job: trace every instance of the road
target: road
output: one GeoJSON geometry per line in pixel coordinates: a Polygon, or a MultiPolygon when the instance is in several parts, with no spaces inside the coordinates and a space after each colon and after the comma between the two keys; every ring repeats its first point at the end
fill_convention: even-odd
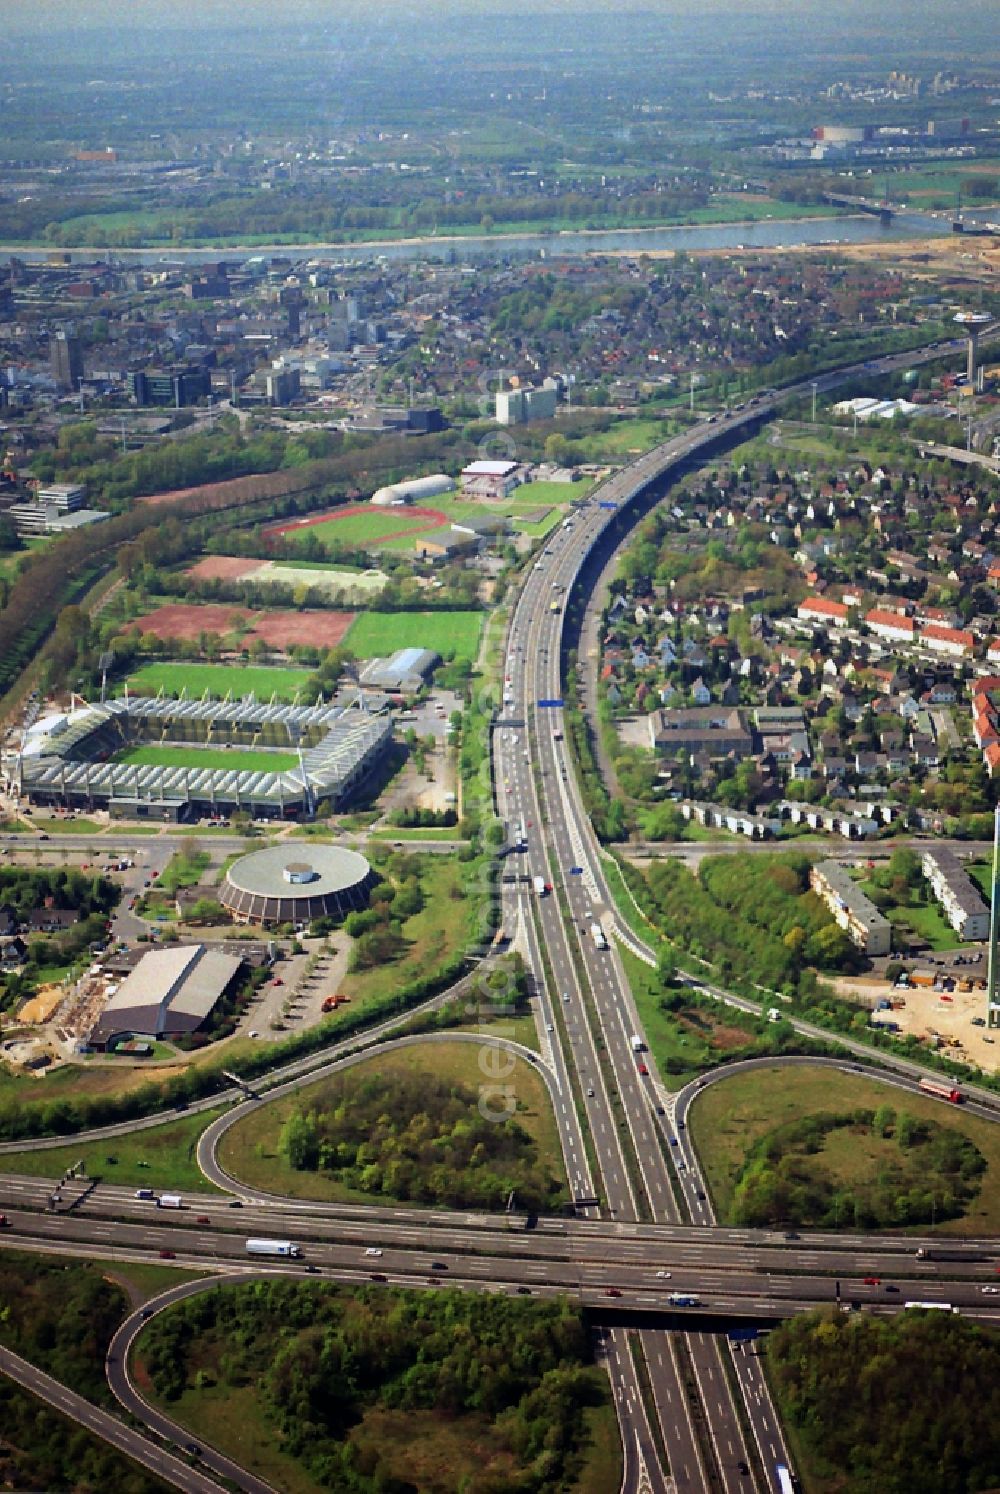
{"type": "Polygon", "coordinates": [[[225,1494],[222,1486],[138,1432],[130,1428],[7,1348],[0,1346],[0,1371],[51,1407],[148,1469],[164,1481],[189,1494],[225,1494]]]}

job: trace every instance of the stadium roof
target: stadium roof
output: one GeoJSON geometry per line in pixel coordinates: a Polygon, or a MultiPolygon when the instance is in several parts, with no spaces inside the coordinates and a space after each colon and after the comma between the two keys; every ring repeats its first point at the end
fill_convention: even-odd
{"type": "MultiPolygon", "coordinates": [[[[269,806],[280,811],[328,798],[335,800],[391,741],[392,722],[357,709],[334,705],[302,706],[257,702],[252,695],[239,700],[178,700],[168,697],[116,699],[70,719],[64,729],[32,738],[32,754],[25,753],[21,768],[23,790],[31,795],[169,803],[199,802],[269,806]],[[266,749],[296,751],[300,762],[287,771],[259,770],[243,765],[233,769],[196,766],[198,744],[226,747],[257,733],[264,733],[266,749]],[[193,763],[183,766],[125,764],[104,761],[131,738],[151,733],[168,742],[173,724],[204,727],[204,735],[196,740],[184,731],[179,740],[191,744],[193,763]]],[[[240,749],[243,756],[254,748],[248,744],[240,749]]]]}

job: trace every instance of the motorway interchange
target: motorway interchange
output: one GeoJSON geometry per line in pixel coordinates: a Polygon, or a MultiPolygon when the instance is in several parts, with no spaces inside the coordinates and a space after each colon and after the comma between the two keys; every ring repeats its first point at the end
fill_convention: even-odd
{"type": "MultiPolygon", "coordinates": [[[[0,1186],[10,1225],[3,1240],[37,1249],[124,1260],[167,1257],[223,1274],[168,1291],[124,1323],[109,1351],[108,1381],[125,1406],[153,1432],[198,1459],[193,1468],[138,1432],[122,1429],[129,1451],[178,1488],[219,1489],[204,1468],[255,1494],[269,1487],[210,1447],[194,1447],[182,1429],[141,1402],[127,1375],[127,1352],[148,1316],[182,1295],[253,1276],[244,1248],[247,1235],[276,1235],[301,1241],[302,1260],[270,1263],[267,1270],[316,1272],[338,1280],[546,1294],[568,1292],[593,1309],[620,1423],[626,1491],[782,1489],[780,1472],[790,1461],[769,1391],[752,1346],[727,1342],[726,1323],[767,1320],[835,1300],[885,1313],[910,1300],[946,1303],[992,1318],[998,1255],[993,1242],[970,1242],[950,1251],[948,1263],[916,1258],[913,1239],[810,1235],[807,1239],[718,1228],[687,1137],[685,1116],[696,1086],[672,1097],[660,1083],[651,1057],[636,1047],[642,1029],[616,947],[616,933],[641,957],[653,958],[617,913],[562,736],[560,708],[564,605],[592,548],[625,505],[676,466],[772,413],[779,399],[812,390],[812,381],[687,431],[606,481],[548,542],[526,578],[507,632],[502,713],[492,732],[496,805],[515,850],[504,859],[502,923],[536,979],[541,1055],[528,1054],[549,1086],[577,1217],[516,1229],[517,1221],[410,1210],[335,1208],[253,1195],[219,1170],[214,1151],[222,1131],[258,1100],[246,1100],[204,1134],[198,1160],[209,1179],[239,1197],[167,1213],[121,1189],[66,1184],[54,1209],[51,1181],[7,1176],[0,1186]],[[671,1294],[695,1298],[690,1307],[671,1306],[671,1294]]],[[[0,1367],[57,1405],[43,1376],[6,1355],[0,1367]]],[[[865,371],[887,372],[941,355],[941,349],[881,359],[865,371]]],[[[338,1051],[296,1066],[288,1085],[313,1082],[338,1051]]],[[[102,1414],[66,1403],[59,1407],[104,1437],[102,1414]]],[[[889,1082],[913,1086],[917,1068],[899,1063],[889,1082]]],[[[850,376],[846,370],[814,381],[822,391],[850,376]]],[[[1000,1115],[981,1094],[975,1107],[994,1120],[1000,1115]]]]}

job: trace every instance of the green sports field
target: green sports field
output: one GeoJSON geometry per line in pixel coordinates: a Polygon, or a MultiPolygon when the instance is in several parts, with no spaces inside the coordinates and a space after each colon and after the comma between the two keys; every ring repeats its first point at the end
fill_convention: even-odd
{"type": "Polygon", "coordinates": [[[306,525],[286,532],[282,538],[291,543],[306,536],[313,536],[324,544],[363,545],[382,542],[412,532],[431,532],[435,526],[433,521],[402,509],[374,509],[370,511],[349,513],[323,522],[306,525]]]}
{"type": "Polygon", "coordinates": [[[284,772],[297,766],[297,758],[294,753],[244,751],[203,747],[193,744],[181,746],[166,746],[150,745],[133,747],[116,756],[115,762],[130,765],[237,771],[284,772]]]}
{"type": "Polygon", "coordinates": [[[134,694],[155,695],[161,690],[167,695],[180,696],[183,690],[188,698],[199,698],[205,694],[221,699],[228,693],[237,699],[252,693],[261,701],[268,701],[273,695],[282,702],[292,701],[297,692],[302,696],[311,674],[307,670],[258,666],[195,664],[183,662],[156,662],[143,667],[128,680],[129,688],[134,694]]]}
{"type": "Polygon", "coordinates": [[[344,645],[358,658],[384,657],[401,648],[412,647],[426,648],[438,652],[443,658],[472,663],[476,657],[485,613],[472,611],[444,611],[440,612],[360,613],[344,639],[344,645]]]}

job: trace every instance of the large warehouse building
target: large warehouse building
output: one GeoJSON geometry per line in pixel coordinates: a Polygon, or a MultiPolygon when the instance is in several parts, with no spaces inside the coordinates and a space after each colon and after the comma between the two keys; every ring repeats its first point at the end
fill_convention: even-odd
{"type": "Polygon", "coordinates": [[[91,1034],[91,1047],[110,1049],[118,1042],[132,1037],[175,1039],[196,1031],[204,1023],[219,1000],[233,987],[243,966],[242,959],[202,944],[158,949],[146,954],[128,977],[115,990],[91,1034]]]}
{"type": "Polygon", "coordinates": [[[237,921],[265,925],[290,924],[302,928],[318,917],[338,917],[366,905],[375,876],[366,858],[357,852],[334,846],[308,842],[301,850],[290,845],[273,846],[241,857],[228,869],[220,891],[220,901],[237,921]]]}
{"type": "Polygon", "coordinates": [[[19,793],[38,803],[105,808],[131,817],[181,820],[241,810],[260,818],[310,817],[322,801],[338,807],[380,760],[391,744],[392,721],[356,708],[259,703],[252,696],[241,700],[188,700],[127,697],[38,723],[27,737],[21,752],[5,757],[6,776],[19,793]],[[145,744],[182,746],[189,760],[182,767],[114,761],[124,750],[145,744]],[[239,751],[239,767],[198,766],[198,747],[239,751]],[[255,750],[273,754],[283,749],[295,765],[282,771],[247,765],[255,750]]]}

